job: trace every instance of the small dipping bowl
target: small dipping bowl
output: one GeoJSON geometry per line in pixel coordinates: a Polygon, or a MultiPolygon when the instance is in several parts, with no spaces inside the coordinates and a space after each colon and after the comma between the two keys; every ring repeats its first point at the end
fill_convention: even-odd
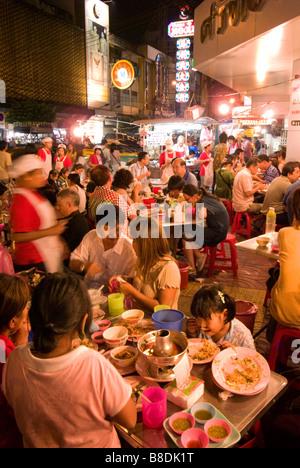
{"type": "Polygon", "coordinates": [[[100,331],[104,331],[110,327],[111,323],[109,320],[103,319],[105,320],[98,320],[98,321],[96,320],[95,322],[98,326],[100,331]]]}
{"type": "Polygon", "coordinates": [[[93,333],[91,336],[92,341],[96,343],[97,344],[103,344],[104,342],[103,335],[103,331],[100,331],[93,333]]]}
{"type": "Polygon", "coordinates": [[[271,240],[267,237],[260,237],[256,239],[257,244],[261,247],[266,247],[270,241],[271,240]]]}
{"type": "Polygon", "coordinates": [[[135,348],[131,346],[120,346],[116,348],[114,348],[111,352],[111,357],[114,362],[120,367],[127,367],[131,365],[137,358],[138,354],[138,350],[135,348]],[[132,357],[124,359],[120,359],[115,356],[121,352],[123,351],[128,351],[131,353],[133,353],[132,357]]]}
{"type": "Polygon", "coordinates": [[[211,441],[216,442],[222,442],[228,438],[231,432],[231,427],[225,420],[213,418],[213,419],[207,421],[204,426],[204,430],[207,435],[211,441]],[[219,426],[225,429],[227,433],[227,435],[226,436],[222,438],[218,438],[213,436],[209,434],[209,429],[213,426],[219,426]]]}
{"type": "Polygon", "coordinates": [[[196,428],[185,430],[181,436],[181,443],[184,448],[207,448],[207,447],[209,443],[209,439],[207,435],[203,430],[196,428]]]}
{"type": "Polygon", "coordinates": [[[211,404],[203,402],[202,402],[194,404],[191,409],[191,413],[195,420],[200,424],[204,424],[209,420],[215,417],[215,409],[211,404]],[[201,411],[209,414],[206,415],[208,416],[206,419],[202,418],[196,417],[196,412],[201,411]]]}
{"type": "Polygon", "coordinates": [[[142,310],[136,309],[132,309],[128,310],[122,314],[122,319],[126,320],[129,324],[135,325],[139,323],[144,317],[144,313],[142,310]]]}
{"type": "Polygon", "coordinates": [[[183,434],[186,430],[191,429],[193,428],[195,424],[195,420],[193,416],[189,413],[185,412],[177,412],[172,415],[169,420],[169,424],[173,431],[178,434],[183,434]],[[184,419],[190,422],[190,426],[188,429],[182,430],[175,429],[173,426],[174,422],[178,419],[184,419]]]}

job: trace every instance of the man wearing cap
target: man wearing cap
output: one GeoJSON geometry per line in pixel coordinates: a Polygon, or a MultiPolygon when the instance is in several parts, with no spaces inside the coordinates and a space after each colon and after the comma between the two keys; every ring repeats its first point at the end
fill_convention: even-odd
{"type": "Polygon", "coordinates": [[[46,176],[47,179],[52,168],[52,164],[53,166],[52,159],[52,154],[51,149],[53,145],[53,141],[51,137],[47,137],[42,140],[44,147],[39,150],[37,154],[42,160],[45,164],[44,165],[44,169],[46,176]]]}
{"type": "Polygon", "coordinates": [[[16,243],[16,248],[14,256],[15,271],[19,272],[23,270],[27,270],[34,267],[40,270],[52,273],[60,271],[62,267],[62,260],[63,250],[61,241],[59,237],[65,230],[67,222],[57,223],[57,219],[55,210],[51,204],[43,197],[38,193],[38,189],[44,186],[45,182],[44,175],[44,164],[39,156],[32,154],[27,154],[14,160],[10,170],[10,176],[16,180],[16,187],[12,201],[11,214],[11,226],[13,235],[13,239],[16,243]]]}
{"type": "Polygon", "coordinates": [[[60,172],[64,167],[67,168],[71,168],[72,166],[72,161],[66,154],[66,146],[63,144],[59,144],[57,148],[57,154],[54,159],[54,166],[56,171],[60,172]]]}
{"type": "Polygon", "coordinates": [[[94,148],[94,153],[90,156],[88,164],[90,168],[94,167],[98,165],[103,165],[102,150],[100,145],[96,145],[94,148]]]}

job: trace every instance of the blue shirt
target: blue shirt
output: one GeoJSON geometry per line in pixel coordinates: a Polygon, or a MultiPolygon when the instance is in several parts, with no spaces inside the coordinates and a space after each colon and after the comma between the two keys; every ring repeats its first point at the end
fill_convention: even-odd
{"type": "Polygon", "coordinates": [[[279,173],[277,169],[271,164],[265,172],[264,171],[263,177],[266,184],[270,184],[276,177],[279,177],[279,173]]]}

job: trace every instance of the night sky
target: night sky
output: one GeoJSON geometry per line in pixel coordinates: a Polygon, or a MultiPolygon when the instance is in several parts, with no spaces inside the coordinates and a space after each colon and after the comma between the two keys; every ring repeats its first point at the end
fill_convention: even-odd
{"type": "Polygon", "coordinates": [[[114,0],[114,3],[109,4],[110,18],[110,32],[120,37],[136,43],[141,43],[145,29],[154,30],[159,13],[159,6],[163,4],[168,6],[168,21],[179,21],[179,16],[180,8],[188,4],[189,4],[192,9],[199,5],[204,0],[150,0],[146,1],[140,0],[114,0]]]}

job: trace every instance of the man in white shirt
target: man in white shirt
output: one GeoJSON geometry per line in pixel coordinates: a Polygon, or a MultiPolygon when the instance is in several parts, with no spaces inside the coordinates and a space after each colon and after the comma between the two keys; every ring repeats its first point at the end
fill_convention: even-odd
{"type": "Polygon", "coordinates": [[[49,175],[49,173],[52,169],[53,163],[52,158],[52,154],[51,150],[53,145],[53,141],[51,137],[47,137],[42,140],[43,146],[37,153],[40,158],[44,161],[45,165],[45,173],[47,179],[49,175]]]}
{"type": "MultiPolygon", "coordinates": [[[[132,245],[132,241],[126,236],[120,236],[124,219],[122,211],[119,207],[109,204],[108,210],[115,209],[115,223],[107,222],[105,215],[97,216],[97,228],[85,235],[80,244],[71,254],[69,266],[70,269],[87,277],[96,277],[99,283],[107,286],[110,278],[116,275],[123,275],[133,277],[135,272],[136,256],[132,245]]],[[[101,212],[105,214],[105,206],[101,212]]]]}
{"type": "Polygon", "coordinates": [[[262,183],[253,183],[252,177],[257,174],[258,166],[258,161],[256,157],[251,157],[246,165],[246,167],[236,174],[233,186],[233,196],[232,200],[233,204],[233,208],[235,212],[244,212],[246,211],[254,213],[259,213],[263,204],[258,203],[254,203],[254,194],[259,190],[263,189],[266,186],[262,183]]]}
{"type": "Polygon", "coordinates": [[[151,173],[148,169],[149,161],[149,156],[147,152],[143,151],[138,154],[138,161],[130,166],[129,169],[135,179],[141,183],[141,185],[148,185],[148,179],[151,175],[151,173]]]}

